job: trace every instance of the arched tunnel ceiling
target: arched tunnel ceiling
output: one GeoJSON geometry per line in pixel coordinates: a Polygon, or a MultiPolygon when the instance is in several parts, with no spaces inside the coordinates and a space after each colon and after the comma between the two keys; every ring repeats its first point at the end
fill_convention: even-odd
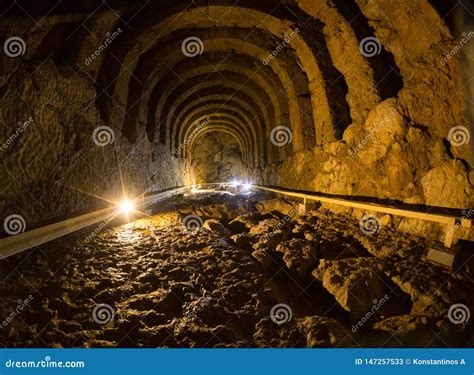
{"type": "MultiPolygon", "coordinates": [[[[201,41],[203,52],[196,58],[207,64],[206,55],[222,54],[222,60],[211,62],[213,72],[203,72],[200,78],[194,80],[186,92],[183,88],[182,96],[196,95],[195,85],[204,84],[212,75],[216,76],[221,65],[247,57],[256,61],[252,64],[258,74],[270,77],[275,86],[263,85],[264,95],[286,99],[281,105],[288,108],[286,115],[280,115],[271,100],[266,99],[272,108],[265,106],[262,112],[272,112],[272,116],[254,122],[251,127],[261,127],[252,133],[259,153],[263,155],[266,162],[271,161],[268,142],[264,142],[273,127],[284,124],[291,128],[294,136],[293,151],[297,151],[342,135],[341,131],[351,123],[350,109],[346,99],[348,86],[332,62],[322,31],[323,23],[315,18],[311,30],[301,29],[297,18],[286,8],[265,17],[261,9],[254,9],[244,2],[242,6],[232,8],[231,17],[227,16],[228,6],[219,5],[191,8],[180,14],[180,23],[172,23],[174,13],[147,20],[141,31],[129,34],[120,42],[128,44],[133,40],[131,48],[119,48],[104,59],[111,64],[103,64],[99,77],[99,87],[107,87],[107,95],[97,98],[109,111],[102,111],[105,119],[114,123],[122,123],[121,113],[126,114],[124,121],[124,133],[133,138],[139,115],[146,114],[149,133],[155,133],[154,125],[160,127],[160,140],[172,147],[183,140],[174,140],[173,135],[182,124],[173,122],[168,109],[176,106],[165,101],[182,100],[179,95],[162,93],[170,86],[186,86],[187,71],[198,67],[182,50],[182,41],[191,35],[201,41]],[[291,48],[278,49],[278,59],[267,59],[273,50],[286,39],[291,38],[291,48]],[[113,107],[125,102],[125,110],[113,107]],[[121,78],[115,82],[113,76],[114,70],[121,78]],[[265,20],[255,24],[255,17],[265,20]],[[307,32],[319,30],[309,37],[307,32]],[[317,49],[320,62],[314,57],[317,49]],[[327,90],[327,84],[332,82],[331,90],[327,90]],[[146,106],[142,104],[143,99],[149,102],[146,106]],[[220,20],[217,24],[209,20],[220,20]],[[122,88],[128,85],[128,90],[122,88]]],[[[248,78],[241,84],[247,91],[255,80],[262,87],[262,78],[244,71],[248,78]]],[[[223,82],[215,81],[214,86],[225,87],[223,82]]],[[[258,93],[252,97],[263,97],[258,93]]],[[[305,14],[304,21],[310,20],[305,14]]]]}
{"type": "MultiPolygon", "coordinates": [[[[50,53],[58,64],[75,66],[93,80],[97,93],[95,100],[104,123],[120,131],[131,143],[136,142],[138,134],[145,131],[150,142],[163,144],[179,158],[189,156],[180,145],[187,144],[199,119],[213,116],[226,121],[219,123],[240,140],[251,167],[259,167],[282,161],[295,154],[342,138],[349,125],[362,125],[371,109],[383,100],[406,95],[406,81],[414,78],[410,67],[423,55],[423,49],[442,39],[449,30],[440,28],[435,35],[421,29],[420,39],[426,39],[425,47],[412,43],[413,36],[399,24],[388,22],[381,11],[383,4],[370,4],[365,0],[293,0],[275,1],[227,0],[182,2],[150,1],[109,1],[108,7],[97,8],[93,15],[87,14],[92,4],[86,1],[61,14],[62,3],[50,14],[43,14],[49,27],[36,50],[34,58],[45,58],[50,53]],[[278,148],[270,140],[273,129],[284,126],[290,132],[291,144],[278,148]],[[403,54],[372,18],[376,16],[397,33],[398,44],[403,46],[403,54]],[[91,60],[91,48],[102,38],[111,39],[102,50],[91,60]],[[375,52],[361,50],[362,42],[367,39],[375,41],[375,52]],[[187,47],[184,42],[194,41],[187,47]],[[60,38],[67,33],[66,41],[60,38]]],[[[428,1],[421,1],[415,6],[434,22],[440,18],[428,1]]],[[[32,13],[42,14],[46,3],[33,6],[32,13]]],[[[430,113],[427,108],[416,120],[426,120],[430,113]]],[[[406,108],[407,114],[416,117],[412,109],[406,108]]],[[[415,23],[418,16],[409,14],[415,23]]]]}
{"type": "MultiPolygon", "coordinates": [[[[274,1],[240,1],[238,5],[225,1],[213,2],[196,1],[191,4],[165,5],[159,2],[153,5],[161,11],[136,13],[136,7],[119,7],[120,14],[111,30],[124,30],[98,59],[96,69],[98,95],[96,99],[104,121],[122,129],[123,133],[132,141],[136,138],[137,130],[145,121],[150,140],[154,141],[157,133],[159,141],[171,149],[181,142],[185,142],[186,127],[191,125],[187,120],[199,106],[207,106],[205,100],[195,101],[192,107],[190,97],[203,99],[213,90],[218,93],[224,89],[234,89],[222,95],[222,106],[213,108],[214,112],[230,110],[239,114],[240,126],[247,127],[247,141],[255,144],[250,147],[265,163],[279,160],[282,150],[275,150],[271,143],[267,141],[274,126],[287,126],[292,132],[292,153],[297,152],[340,137],[357,113],[366,111],[381,98],[374,80],[377,72],[370,67],[370,62],[360,55],[353,56],[352,69],[341,70],[341,53],[330,53],[335,50],[333,33],[347,33],[344,49],[358,49],[356,33],[343,22],[357,4],[351,1],[347,11],[338,12],[340,5],[330,6],[321,1],[324,12],[304,1],[297,6],[289,2],[276,6],[274,1]],[[183,52],[183,43],[188,37],[197,38],[199,51],[194,57],[183,52]],[[330,22],[345,26],[343,32],[327,26],[330,22]],[[241,96],[240,104],[231,98],[241,96]],[[357,87],[353,89],[350,84],[357,82],[357,87]],[[367,89],[362,96],[360,87],[367,89]],[[248,102],[245,110],[242,101],[248,102]],[[329,35],[331,43],[326,43],[329,35]]],[[[78,33],[75,38],[88,38],[78,33]]],[[[88,41],[82,39],[81,44],[85,47],[88,41]]]]}
{"type": "MultiPolygon", "coordinates": [[[[279,118],[283,114],[288,115],[288,102],[283,87],[279,83],[278,78],[271,70],[264,67],[266,71],[254,74],[252,67],[257,62],[242,55],[233,56],[231,64],[223,60],[228,56],[226,55],[197,56],[194,61],[186,59],[183,63],[176,65],[176,69],[167,72],[165,76],[155,85],[148,101],[148,108],[142,109],[147,115],[147,126],[150,132],[155,128],[155,119],[158,119],[163,113],[163,103],[172,91],[189,79],[199,76],[206,79],[210,74],[220,72],[233,72],[249,78],[253,73],[252,79],[253,85],[257,85],[263,89],[269,100],[264,111],[273,111],[275,118],[279,118]],[[179,75],[182,80],[176,80],[175,74],[179,75]]],[[[161,133],[160,140],[164,143],[166,129],[160,126],[161,133]]],[[[223,88],[216,88],[216,95],[223,88]]],[[[229,96],[233,93],[227,89],[229,96]]],[[[254,101],[253,97],[250,101],[254,101]]]]}

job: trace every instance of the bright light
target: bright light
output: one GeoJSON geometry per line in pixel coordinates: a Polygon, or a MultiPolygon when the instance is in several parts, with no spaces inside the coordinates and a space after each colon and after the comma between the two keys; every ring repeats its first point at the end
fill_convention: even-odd
{"type": "Polygon", "coordinates": [[[243,185],[243,190],[246,190],[247,191],[251,189],[252,188],[252,184],[248,182],[245,182],[243,185]]]}
{"type": "Polygon", "coordinates": [[[125,199],[126,200],[121,201],[119,205],[120,209],[123,214],[127,214],[131,212],[133,210],[133,206],[132,202],[129,201],[125,199]]]}
{"type": "Polygon", "coordinates": [[[233,181],[232,179],[231,186],[235,188],[240,185],[240,182],[239,181],[234,179],[233,181]]]}

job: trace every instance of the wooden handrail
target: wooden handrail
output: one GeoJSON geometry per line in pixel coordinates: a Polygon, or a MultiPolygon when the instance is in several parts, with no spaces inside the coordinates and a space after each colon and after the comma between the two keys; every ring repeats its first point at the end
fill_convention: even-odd
{"type": "MultiPolygon", "coordinates": [[[[114,206],[35,229],[6,238],[0,239],[0,258],[10,256],[61,237],[105,220],[111,220],[120,214],[118,208],[114,206]]],[[[345,199],[322,196],[315,193],[302,193],[280,188],[272,188],[253,184],[251,188],[302,199],[306,202],[307,200],[316,201],[377,212],[384,213],[427,221],[442,223],[447,226],[444,245],[451,248],[453,241],[454,229],[457,219],[462,227],[471,228],[472,220],[446,215],[429,213],[355,201],[345,199]]],[[[189,185],[148,195],[143,195],[136,199],[136,203],[143,208],[151,204],[170,197],[198,185],[189,185]]],[[[213,186],[231,186],[229,182],[198,184],[200,186],[206,185],[213,186]]]]}
{"type": "MultiPolygon", "coordinates": [[[[79,230],[105,220],[109,221],[120,215],[119,209],[114,206],[79,216],[31,230],[12,236],[6,238],[0,239],[0,258],[5,258],[61,237],[79,230]]],[[[161,192],[145,196],[141,196],[135,200],[137,207],[144,207],[161,200],[168,198],[173,195],[178,193],[182,190],[188,189],[190,187],[181,187],[174,189],[161,192]]]]}
{"type": "Polygon", "coordinates": [[[274,193],[303,199],[304,201],[309,200],[355,208],[405,217],[445,224],[447,225],[444,246],[448,248],[452,246],[454,231],[452,229],[456,224],[456,220],[460,220],[460,225],[466,228],[470,228],[472,224],[472,220],[464,218],[459,218],[452,216],[440,214],[436,214],[398,208],[376,204],[360,202],[338,198],[332,198],[319,195],[315,193],[301,193],[283,189],[271,188],[263,186],[254,185],[254,187],[260,190],[274,193]]]}

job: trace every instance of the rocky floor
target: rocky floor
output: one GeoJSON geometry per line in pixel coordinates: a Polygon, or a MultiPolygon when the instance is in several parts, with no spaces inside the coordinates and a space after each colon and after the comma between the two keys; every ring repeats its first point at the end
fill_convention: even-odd
{"type": "Polygon", "coordinates": [[[122,225],[110,226],[97,231],[93,228],[43,246],[39,249],[0,261],[0,345],[11,347],[317,347],[464,347],[473,345],[472,322],[466,314],[473,310],[474,262],[471,249],[466,245],[462,262],[451,272],[423,260],[429,244],[422,238],[395,233],[386,225],[373,235],[363,234],[356,220],[318,209],[299,216],[293,204],[260,195],[238,196],[208,194],[175,198],[154,208],[154,215],[122,225]]]}

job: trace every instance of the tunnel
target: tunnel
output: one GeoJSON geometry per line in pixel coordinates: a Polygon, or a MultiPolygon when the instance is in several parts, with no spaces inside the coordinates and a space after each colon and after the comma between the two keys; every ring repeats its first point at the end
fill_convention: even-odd
{"type": "Polygon", "coordinates": [[[472,1],[402,0],[171,0],[0,1],[1,54],[0,61],[0,347],[170,347],[174,348],[415,347],[472,347],[474,340],[471,312],[474,307],[473,158],[474,7],[472,1]]]}

